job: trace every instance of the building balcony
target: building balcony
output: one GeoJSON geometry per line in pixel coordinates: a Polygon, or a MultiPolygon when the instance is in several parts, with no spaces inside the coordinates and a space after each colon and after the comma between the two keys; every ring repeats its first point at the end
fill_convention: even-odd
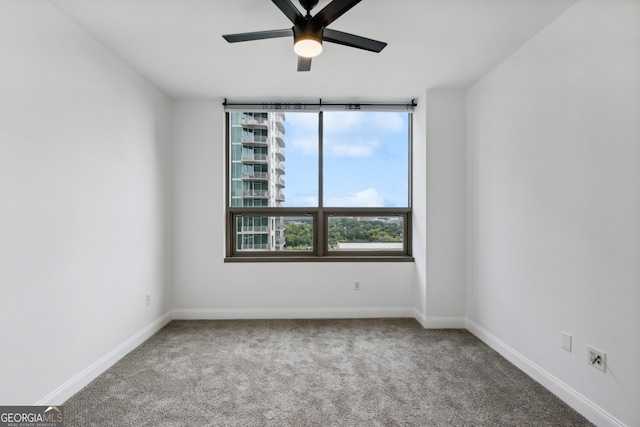
{"type": "Polygon", "coordinates": [[[268,178],[268,172],[243,172],[242,174],[242,178],[252,180],[256,179],[261,180],[267,180],[268,178]]]}
{"type": "Polygon", "coordinates": [[[268,138],[267,136],[259,135],[255,135],[250,137],[248,136],[243,136],[239,142],[249,145],[258,145],[262,146],[268,144],[268,138]]]}
{"type": "Polygon", "coordinates": [[[284,147],[285,145],[284,137],[284,133],[282,132],[277,128],[274,130],[272,130],[271,135],[275,138],[276,142],[280,147],[284,147]]]}
{"type": "Polygon", "coordinates": [[[243,193],[243,197],[260,198],[267,198],[269,197],[268,190],[244,190],[243,193]]]}
{"type": "Polygon", "coordinates": [[[275,180],[275,184],[280,187],[285,187],[285,180],[281,177],[277,177],[275,180]]]}
{"type": "Polygon", "coordinates": [[[278,159],[278,160],[283,161],[285,160],[285,157],[284,148],[280,146],[274,146],[276,147],[272,148],[273,151],[276,155],[278,159]]]}
{"type": "Polygon", "coordinates": [[[267,250],[269,249],[268,244],[242,244],[242,246],[241,250],[267,250]]]}
{"type": "Polygon", "coordinates": [[[285,132],[284,119],[282,120],[276,120],[276,127],[284,136],[285,132]]]}
{"type": "Polygon", "coordinates": [[[268,161],[268,155],[266,154],[251,154],[253,155],[247,154],[243,154],[241,158],[242,162],[259,162],[263,163],[268,161]]]}
{"type": "Polygon", "coordinates": [[[241,124],[244,126],[253,127],[255,126],[264,127],[268,126],[268,119],[264,118],[265,119],[258,119],[251,117],[243,117],[241,120],[241,124]]]}
{"type": "Polygon", "coordinates": [[[277,201],[281,201],[284,202],[285,200],[285,196],[283,192],[280,191],[276,193],[275,197],[277,201]]]}
{"type": "Polygon", "coordinates": [[[244,233],[268,233],[268,227],[266,226],[242,226],[241,232],[244,233]]]}
{"type": "Polygon", "coordinates": [[[283,175],[286,171],[285,166],[283,162],[276,162],[275,166],[277,171],[278,169],[283,175]]]}

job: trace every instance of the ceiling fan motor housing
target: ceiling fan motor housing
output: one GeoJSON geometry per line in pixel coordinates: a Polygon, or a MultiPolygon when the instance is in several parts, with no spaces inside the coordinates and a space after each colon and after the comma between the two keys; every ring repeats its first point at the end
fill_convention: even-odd
{"type": "Polygon", "coordinates": [[[315,24],[309,20],[305,20],[307,21],[294,25],[293,29],[294,41],[294,50],[300,57],[311,58],[317,56],[322,51],[323,39],[323,28],[315,24]]]}
{"type": "Polygon", "coordinates": [[[299,24],[294,25],[293,29],[294,35],[294,44],[303,39],[307,39],[314,40],[322,44],[323,38],[323,28],[313,24],[313,22],[309,20],[299,24]]]}

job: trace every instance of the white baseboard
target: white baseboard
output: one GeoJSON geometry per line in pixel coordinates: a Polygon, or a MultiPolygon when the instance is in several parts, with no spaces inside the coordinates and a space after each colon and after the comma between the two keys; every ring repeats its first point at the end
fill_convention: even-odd
{"type": "Polygon", "coordinates": [[[578,412],[598,426],[603,427],[623,427],[626,425],[601,408],[549,373],[498,338],[471,320],[466,318],[466,329],[492,348],[536,381],[542,385],[578,412]]]}
{"type": "Polygon", "coordinates": [[[417,321],[426,329],[466,329],[466,318],[462,317],[428,317],[418,310],[414,308],[414,316],[417,321]]]}
{"type": "Polygon", "coordinates": [[[39,406],[56,404],[61,405],[67,400],[126,355],[149,338],[172,320],[172,312],[170,311],[156,320],[85,369],[63,384],[51,393],[38,401],[34,405],[39,406]]]}
{"type": "Polygon", "coordinates": [[[413,307],[385,307],[383,308],[310,308],[260,309],[174,309],[173,314],[173,319],[184,320],[204,320],[227,319],[294,319],[327,318],[408,318],[414,317],[413,311],[413,307]]]}

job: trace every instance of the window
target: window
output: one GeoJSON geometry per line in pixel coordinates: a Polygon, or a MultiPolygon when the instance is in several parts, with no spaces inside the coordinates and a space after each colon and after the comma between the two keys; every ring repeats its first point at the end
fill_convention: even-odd
{"type": "Polygon", "coordinates": [[[414,104],[383,106],[372,104],[370,109],[352,105],[293,104],[259,105],[227,106],[227,234],[227,261],[245,261],[374,260],[411,261],[411,194],[410,190],[411,114],[414,104]]]}

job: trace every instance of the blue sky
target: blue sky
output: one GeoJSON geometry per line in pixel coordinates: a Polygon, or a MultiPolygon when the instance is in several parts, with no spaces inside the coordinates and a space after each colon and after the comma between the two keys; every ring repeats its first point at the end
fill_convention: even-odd
{"type": "MultiPolygon", "coordinates": [[[[324,112],[324,205],[334,207],[391,207],[408,205],[408,113],[353,112],[324,112]]],[[[318,113],[285,113],[285,150],[286,184],[284,189],[286,198],[285,206],[294,207],[317,206],[318,188],[318,113]]]]}

